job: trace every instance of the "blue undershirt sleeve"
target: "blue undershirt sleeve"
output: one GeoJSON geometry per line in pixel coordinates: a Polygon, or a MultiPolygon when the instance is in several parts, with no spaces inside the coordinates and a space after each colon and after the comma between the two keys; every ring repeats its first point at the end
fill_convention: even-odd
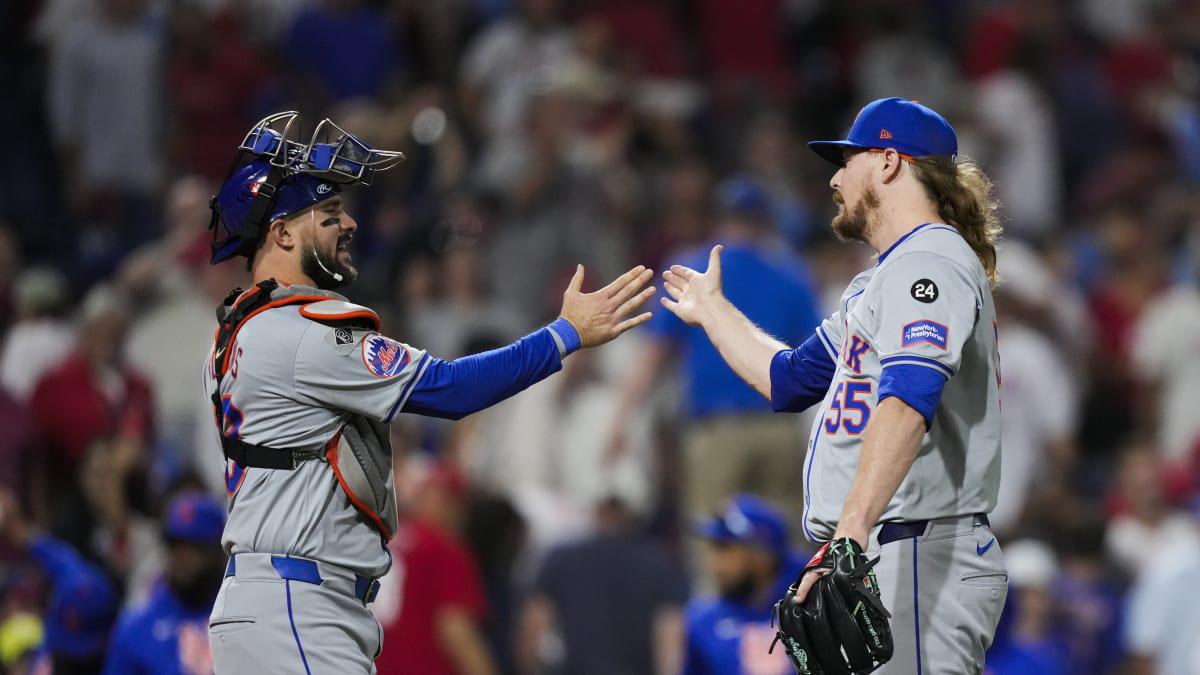
{"type": "Polygon", "coordinates": [[[578,332],[566,320],[560,319],[552,324],[501,348],[448,361],[432,358],[403,408],[404,412],[449,419],[458,419],[491,406],[518,393],[561,369],[563,357],[581,347],[578,332]]]}
{"type": "Polygon", "coordinates": [[[932,427],[934,415],[938,407],[943,390],[948,378],[945,374],[938,370],[924,366],[909,364],[896,364],[884,368],[881,375],[878,396],[879,403],[889,396],[897,397],[922,415],[925,421],[926,432],[932,427]]]}
{"type": "Polygon", "coordinates": [[[772,408],[777,412],[800,412],[823,399],[832,381],[835,370],[835,363],[818,335],[814,333],[799,348],[780,351],[773,357],[770,368],[771,398],[772,408]]]}

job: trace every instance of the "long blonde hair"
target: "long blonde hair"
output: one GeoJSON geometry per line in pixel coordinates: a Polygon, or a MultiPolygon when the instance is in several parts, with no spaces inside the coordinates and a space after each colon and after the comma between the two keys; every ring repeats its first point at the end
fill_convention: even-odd
{"type": "Polygon", "coordinates": [[[974,160],[960,156],[956,161],[947,157],[934,156],[914,158],[913,164],[916,176],[923,186],[929,198],[935,202],[940,217],[959,231],[978,257],[991,284],[995,286],[999,280],[996,268],[996,244],[1003,231],[999,215],[999,204],[993,193],[993,183],[974,160]]]}

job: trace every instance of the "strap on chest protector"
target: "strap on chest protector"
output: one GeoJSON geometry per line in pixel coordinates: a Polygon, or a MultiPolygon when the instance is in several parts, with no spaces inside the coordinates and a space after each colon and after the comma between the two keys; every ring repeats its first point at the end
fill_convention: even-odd
{"type": "Polygon", "coordinates": [[[224,455],[241,466],[285,470],[292,470],[302,462],[322,457],[325,450],[292,450],[273,448],[247,443],[238,438],[231,437],[225,433],[224,424],[225,409],[220,392],[220,384],[228,370],[232,356],[229,349],[242,326],[252,317],[263,311],[276,307],[299,304],[306,304],[327,299],[322,296],[297,295],[271,300],[271,294],[279,285],[273,278],[260,283],[239,302],[244,293],[241,289],[236,289],[227,296],[217,311],[218,327],[215,338],[213,365],[217,383],[212,396],[213,409],[220,435],[224,455]]]}
{"type": "Polygon", "coordinates": [[[324,447],[317,449],[296,449],[274,448],[249,443],[225,434],[220,384],[229,368],[231,357],[228,351],[241,327],[252,317],[265,310],[288,305],[305,305],[330,299],[324,296],[298,294],[270,299],[278,284],[273,278],[259,284],[246,297],[239,288],[228,295],[217,313],[218,327],[215,342],[213,365],[217,382],[212,399],[224,455],[240,466],[292,471],[304,461],[325,460],[334,472],[338,482],[352,504],[382,536],[385,542],[391,539],[398,526],[398,511],[393,478],[390,440],[387,426],[360,415],[353,415],[324,447]]]}

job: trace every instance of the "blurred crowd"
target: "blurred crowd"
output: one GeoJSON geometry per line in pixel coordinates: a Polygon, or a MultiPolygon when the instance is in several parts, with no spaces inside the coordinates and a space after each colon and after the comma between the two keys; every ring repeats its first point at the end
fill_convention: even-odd
{"type": "MultiPolygon", "coordinates": [[[[1200,673],[1200,248],[1200,1],[1179,0],[9,0],[0,7],[0,127],[0,509],[0,672],[208,673],[206,613],[221,573],[222,457],[199,379],[220,298],[249,279],[241,265],[208,266],[208,205],[245,130],[270,111],[300,109],[311,126],[327,115],[376,147],[404,150],[408,161],[347,198],[360,227],[353,246],[360,279],[347,295],[384,315],[387,333],[447,359],[501,345],[554,318],[574,264],[584,263],[592,287],[633,265],[702,264],[712,241],[726,243],[726,293],[754,320],[794,345],[806,338],[871,252],[832,239],[829,170],[802,142],[840,137],[864,102],[889,95],[920,99],[954,122],[963,152],[979,160],[995,180],[1008,231],[999,257],[1004,458],[1000,502],[991,518],[1010,566],[1009,605],[988,661],[988,674],[1200,673]]],[[[406,526],[390,544],[396,563],[373,607],[385,630],[380,673],[483,674],[790,673],[781,649],[770,655],[769,606],[811,550],[797,532],[807,416],[777,416],[729,371],[701,334],[660,311],[649,325],[602,349],[570,357],[563,372],[496,408],[455,423],[413,418],[392,425],[406,526]]]]}

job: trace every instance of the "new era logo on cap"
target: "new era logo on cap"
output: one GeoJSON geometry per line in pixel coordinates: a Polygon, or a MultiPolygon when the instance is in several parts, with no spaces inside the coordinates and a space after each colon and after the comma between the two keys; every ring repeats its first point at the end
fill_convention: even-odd
{"type": "Polygon", "coordinates": [[[895,97],[873,101],[860,110],[845,140],[809,142],[809,147],[826,160],[838,165],[843,164],[843,151],[847,149],[894,149],[899,153],[913,157],[941,156],[954,158],[958,150],[956,133],[947,120],[931,108],[912,100],[895,97]]]}

